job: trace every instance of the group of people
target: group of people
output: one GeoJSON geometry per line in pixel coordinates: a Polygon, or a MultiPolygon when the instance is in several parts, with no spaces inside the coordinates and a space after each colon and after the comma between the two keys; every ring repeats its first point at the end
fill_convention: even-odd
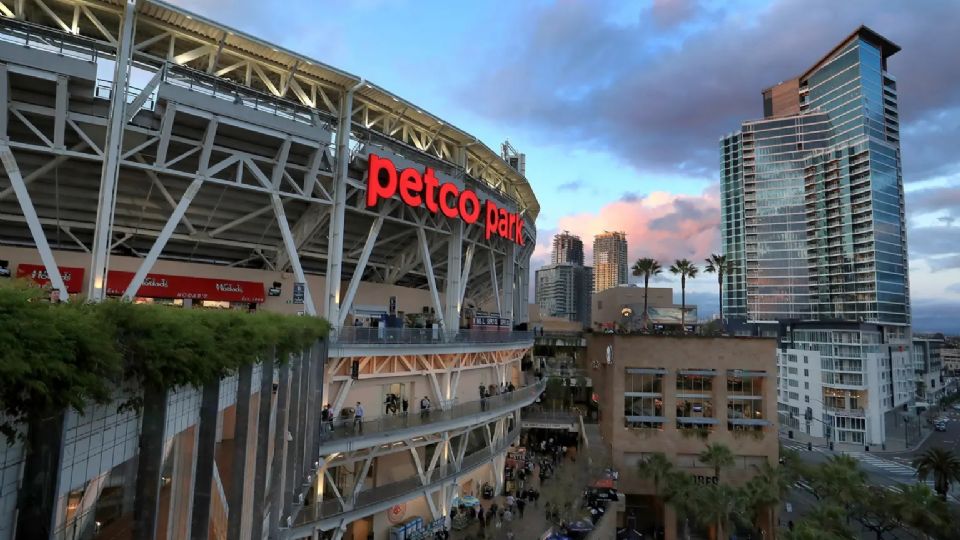
{"type": "MultiPolygon", "coordinates": [[[[409,405],[408,400],[391,393],[387,395],[385,402],[385,407],[386,413],[396,415],[399,409],[401,415],[406,416],[408,412],[409,405]]],[[[321,420],[322,432],[326,437],[334,430],[335,412],[328,402],[324,406],[321,412],[321,420]]],[[[353,420],[352,425],[355,432],[362,434],[365,411],[362,403],[358,401],[353,410],[353,420]]],[[[421,418],[427,418],[432,407],[432,403],[428,396],[424,396],[420,401],[420,414],[421,418]]]]}
{"type": "Polygon", "coordinates": [[[487,386],[479,385],[479,394],[481,406],[481,410],[486,410],[487,401],[486,400],[491,397],[502,394],[515,391],[517,389],[512,382],[498,385],[491,384],[487,386]]]}

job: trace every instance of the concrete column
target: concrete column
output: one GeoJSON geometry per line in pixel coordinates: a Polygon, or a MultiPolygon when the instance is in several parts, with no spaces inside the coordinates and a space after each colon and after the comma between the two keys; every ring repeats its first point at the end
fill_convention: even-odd
{"type": "Polygon", "coordinates": [[[298,472],[297,465],[298,451],[300,439],[300,424],[299,420],[301,400],[301,381],[304,371],[302,354],[297,359],[291,362],[290,401],[287,424],[290,435],[290,440],[286,447],[285,453],[284,474],[285,479],[283,485],[285,511],[289,512],[295,499],[297,489],[302,480],[298,472]]]}
{"type": "Polygon", "coordinates": [[[255,469],[254,473],[255,477],[252,511],[251,539],[262,539],[265,508],[265,496],[267,484],[267,471],[270,435],[270,420],[273,401],[273,382],[275,353],[271,353],[262,361],[260,393],[257,426],[257,439],[255,469]]]}
{"type": "Polygon", "coordinates": [[[191,524],[191,539],[196,540],[208,540],[214,474],[217,428],[219,413],[220,379],[204,385],[202,392],[194,487],[191,524]]]}
{"type": "Polygon", "coordinates": [[[173,540],[188,537],[190,528],[191,508],[195,470],[197,443],[197,426],[192,426],[176,436],[173,445],[173,466],[167,529],[167,538],[173,540]]]}
{"type": "Polygon", "coordinates": [[[17,518],[17,539],[51,538],[55,526],[57,495],[61,465],[65,424],[65,415],[62,411],[49,417],[30,421],[27,429],[26,454],[23,483],[20,493],[17,518]]]}
{"type": "Polygon", "coordinates": [[[228,538],[240,538],[243,513],[245,479],[248,472],[246,468],[250,418],[250,399],[253,367],[252,363],[240,367],[238,371],[238,380],[233,447],[234,454],[231,487],[231,491],[227,494],[229,511],[228,518],[228,538]]]}
{"type": "Polygon", "coordinates": [[[161,484],[160,478],[163,464],[164,437],[167,414],[167,390],[149,385],[144,388],[143,404],[139,442],[138,465],[135,493],[133,538],[140,540],[152,540],[156,537],[157,519],[159,512],[159,495],[161,484]]]}
{"type": "Polygon", "coordinates": [[[314,346],[314,354],[313,373],[310,390],[311,400],[308,406],[310,417],[308,424],[311,431],[311,444],[308,456],[308,466],[312,467],[312,462],[319,460],[319,452],[321,431],[319,426],[320,414],[323,404],[323,388],[325,368],[328,355],[328,339],[321,339],[314,346]]]}
{"type": "Polygon", "coordinates": [[[268,489],[270,504],[270,538],[278,538],[280,521],[283,517],[284,504],[283,491],[284,474],[283,473],[286,448],[287,419],[290,373],[290,360],[282,357],[279,372],[277,404],[275,411],[275,425],[273,451],[270,479],[268,489]]]}
{"type": "Polygon", "coordinates": [[[448,239],[447,256],[447,264],[445,285],[444,318],[444,331],[449,336],[455,336],[459,330],[460,310],[461,306],[459,293],[461,286],[461,282],[464,223],[460,220],[454,220],[451,225],[451,233],[448,239]]]}
{"type": "Polygon", "coordinates": [[[515,243],[508,241],[503,265],[502,282],[502,288],[503,299],[501,303],[501,316],[507,318],[511,319],[511,324],[517,324],[513,321],[514,315],[515,287],[516,245],[515,243]]]}
{"type": "Polygon", "coordinates": [[[309,389],[313,367],[313,346],[304,350],[300,371],[300,379],[301,383],[298,404],[298,419],[297,450],[296,473],[298,484],[302,483],[306,475],[307,467],[308,450],[310,443],[309,436],[309,423],[310,411],[309,406],[311,393],[309,389]]]}

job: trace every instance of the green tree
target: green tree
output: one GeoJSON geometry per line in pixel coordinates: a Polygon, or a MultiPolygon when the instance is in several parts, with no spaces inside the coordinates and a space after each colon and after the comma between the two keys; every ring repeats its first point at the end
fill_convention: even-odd
{"type": "Polygon", "coordinates": [[[802,519],[798,521],[792,531],[788,531],[782,536],[786,540],[855,540],[857,537],[844,522],[845,515],[843,510],[835,506],[827,504],[817,506],[802,519]]]}
{"type": "Polygon", "coordinates": [[[899,484],[897,488],[901,491],[894,502],[895,510],[905,525],[915,530],[926,538],[932,535],[940,535],[943,530],[951,521],[947,504],[925,484],[914,483],[912,484],[899,484]]]}
{"type": "Polygon", "coordinates": [[[706,449],[699,454],[699,460],[714,469],[715,477],[719,478],[721,469],[732,466],[735,462],[734,454],[728,447],[720,443],[712,443],[707,445],[706,449]]]}
{"type": "Polygon", "coordinates": [[[776,513],[781,501],[785,498],[792,488],[794,481],[792,473],[783,466],[773,465],[768,462],[757,468],[755,476],[746,484],[745,489],[748,503],[751,508],[754,517],[751,521],[756,527],[760,517],[764,516],[771,529],[771,537],[776,538],[776,513]]]}
{"type": "Polygon", "coordinates": [[[723,322],[723,310],[722,306],[723,290],[723,280],[725,275],[732,274],[735,270],[735,264],[733,260],[728,260],[727,255],[716,254],[712,254],[709,258],[705,259],[706,265],[704,270],[708,273],[717,273],[719,293],[719,318],[723,322]]]}
{"type": "MultiPolygon", "coordinates": [[[[660,489],[662,482],[666,481],[673,470],[673,465],[663,453],[658,452],[650,455],[638,464],[637,474],[641,478],[653,480],[654,488],[654,496],[660,499],[662,495],[660,489]]],[[[659,519],[660,511],[658,510],[657,522],[656,525],[660,526],[659,519]]]]}
{"type": "Polygon", "coordinates": [[[857,520],[866,528],[875,533],[877,540],[882,540],[885,534],[901,526],[897,505],[897,495],[886,489],[878,486],[868,486],[862,492],[860,497],[854,503],[854,513],[857,520]]]}
{"type": "Polygon", "coordinates": [[[693,279],[697,276],[699,269],[694,263],[686,259],[678,259],[670,266],[669,270],[672,274],[681,276],[681,291],[682,295],[681,312],[681,322],[682,332],[686,333],[685,318],[686,309],[685,296],[686,279],[693,279]]]}
{"type": "Polygon", "coordinates": [[[859,467],[859,463],[855,458],[845,455],[836,455],[830,457],[827,462],[812,470],[807,478],[810,482],[817,497],[827,503],[841,507],[846,513],[848,522],[852,514],[853,506],[863,494],[865,483],[866,475],[859,467]]]}
{"type": "Polygon", "coordinates": [[[667,473],[663,497],[665,502],[673,507],[678,516],[684,518],[683,535],[685,539],[690,539],[689,520],[695,517],[695,510],[697,506],[696,497],[698,486],[691,475],[680,471],[675,471],[667,473]]]}
{"type": "Polygon", "coordinates": [[[743,496],[740,490],[724,484],[709,484],[695,495],[696,506],[694,514],[697,520],[701,525],[713,528],[715,540],[727,539],[735,521],[740,521],[744,506],[743,496]]]}
{"type": "Polygon", "coordinates": [[[660,264],[657,260],[650,258],[641,258],[636,261],[632,268],[632,275],[636,277],[644,277],[644,304],[642,317],[645,330],[648,326],[649,321],[648,306],[648,295],[649,281],[651,277],[658,275],[662,273],[662,268],[660,264]]]}
{"type": "Polygon", "coordinates": [[[917,470],[917,475],[923,482],[932,475],[934,480],[934,489],[944,501],[952,483],[960,481],[960,460],[953,452],[940,448],[931,448],[913,461],[913,467],[917,470]]]}

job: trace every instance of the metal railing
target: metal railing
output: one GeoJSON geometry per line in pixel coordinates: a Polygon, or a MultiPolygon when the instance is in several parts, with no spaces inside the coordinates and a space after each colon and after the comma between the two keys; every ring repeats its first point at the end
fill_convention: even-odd
{"type": "MultiPolygon", "coordinates": [[[[353,505],[346,508],[336,499],[327,499],[304,508],[297,517],[293,527],[302,527],[325,518],[329,518],[348,511],[362,510],[363,508],[394,499],[422,493],[425,486],[416,474],[408,479],[388,484],[372,487],[359,493],[356,498],[353,505]]],[[[485,447],[464,457],[460,468],[449,465],[446,473],[433,477],[427,485],[441,483],[460,476],[490,461],[493,455],[509,448],[520,435],[520,426],[516,426],[495,448],[485,447]]]]}
{"type": "Polygon", "coordinates": [[[459,330],[456,334],[448,333],[441,329],[427,328],[343,327],[332,336],[331,341],[332,345],[402,345],[406,344],[419,345],[468,344],[499,344],[532,343],[534,334],[530,331],[502,331],[467,329],[459,330]]]}
{"type": "Polygon", "coordinates": [[[444,410],[431,410],[427,415],[419,411],[419,399],[414,399],[407,414],[386,415],[372,420],[366,420],[357,425],[352,417],[338,418],[331,424],[324,425],[321,437],[321,452],[324,445],[350,441],[385,433],[394,433],[402,430],[413,431],[418,427],[430,425],[452,420],[468,420],[474,418],[478,421],[483,416],[513,410],[519,405],[533,400],[542,393],[545,387],[544,381],[484,399],[462,402],[444,410]]]}
{"type": "Polygon", "coordinates": [[[32,49],[48,52],[83,61],[95,62],[99,56],[110,57],[110,54],[103,54],[102,45],[91,39],[66,33],[42,26],[10,18],[2,17],[0,21],[0,40],[32,49]]]}

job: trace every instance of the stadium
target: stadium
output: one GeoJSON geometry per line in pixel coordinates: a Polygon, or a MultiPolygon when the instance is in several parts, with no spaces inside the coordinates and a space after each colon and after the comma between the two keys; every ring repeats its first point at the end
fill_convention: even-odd
{"type": "Polygon", "coordinates": [[[503,488],[506,455],[520,434],[520,410],[543,391],[519,367],[534,343],[527,322],[529,261],[536,242],[537,198],[524,176],[480,140],[369,81],[156,0],[3,0],[0,4],[0,161],[0,263],[7,273],[50,286],[53,301],[95,301],[110,297],[191,308],[262,310],[327,318],[332,327],[331,338],[275,367],[271,358],[205,388],[175,388],[138,413],[105,406],[65,412],[57,430],[45,435],[56,467],[37,477],[38,465],[21,443],[0,450],[0,538],[387,538],[398,529],[426,531],[443,523],[456,500],[503,488]],[[17,504],[28,484],[40,496],[28,509],[17,504]],[[321,409],[328,403],[335,420],[321,424],[321,409]],[[358,405],[364,409],[360,430],[353,421],[358,405]],[[481,403],[478,387],[497,390],[481,403]]]}

